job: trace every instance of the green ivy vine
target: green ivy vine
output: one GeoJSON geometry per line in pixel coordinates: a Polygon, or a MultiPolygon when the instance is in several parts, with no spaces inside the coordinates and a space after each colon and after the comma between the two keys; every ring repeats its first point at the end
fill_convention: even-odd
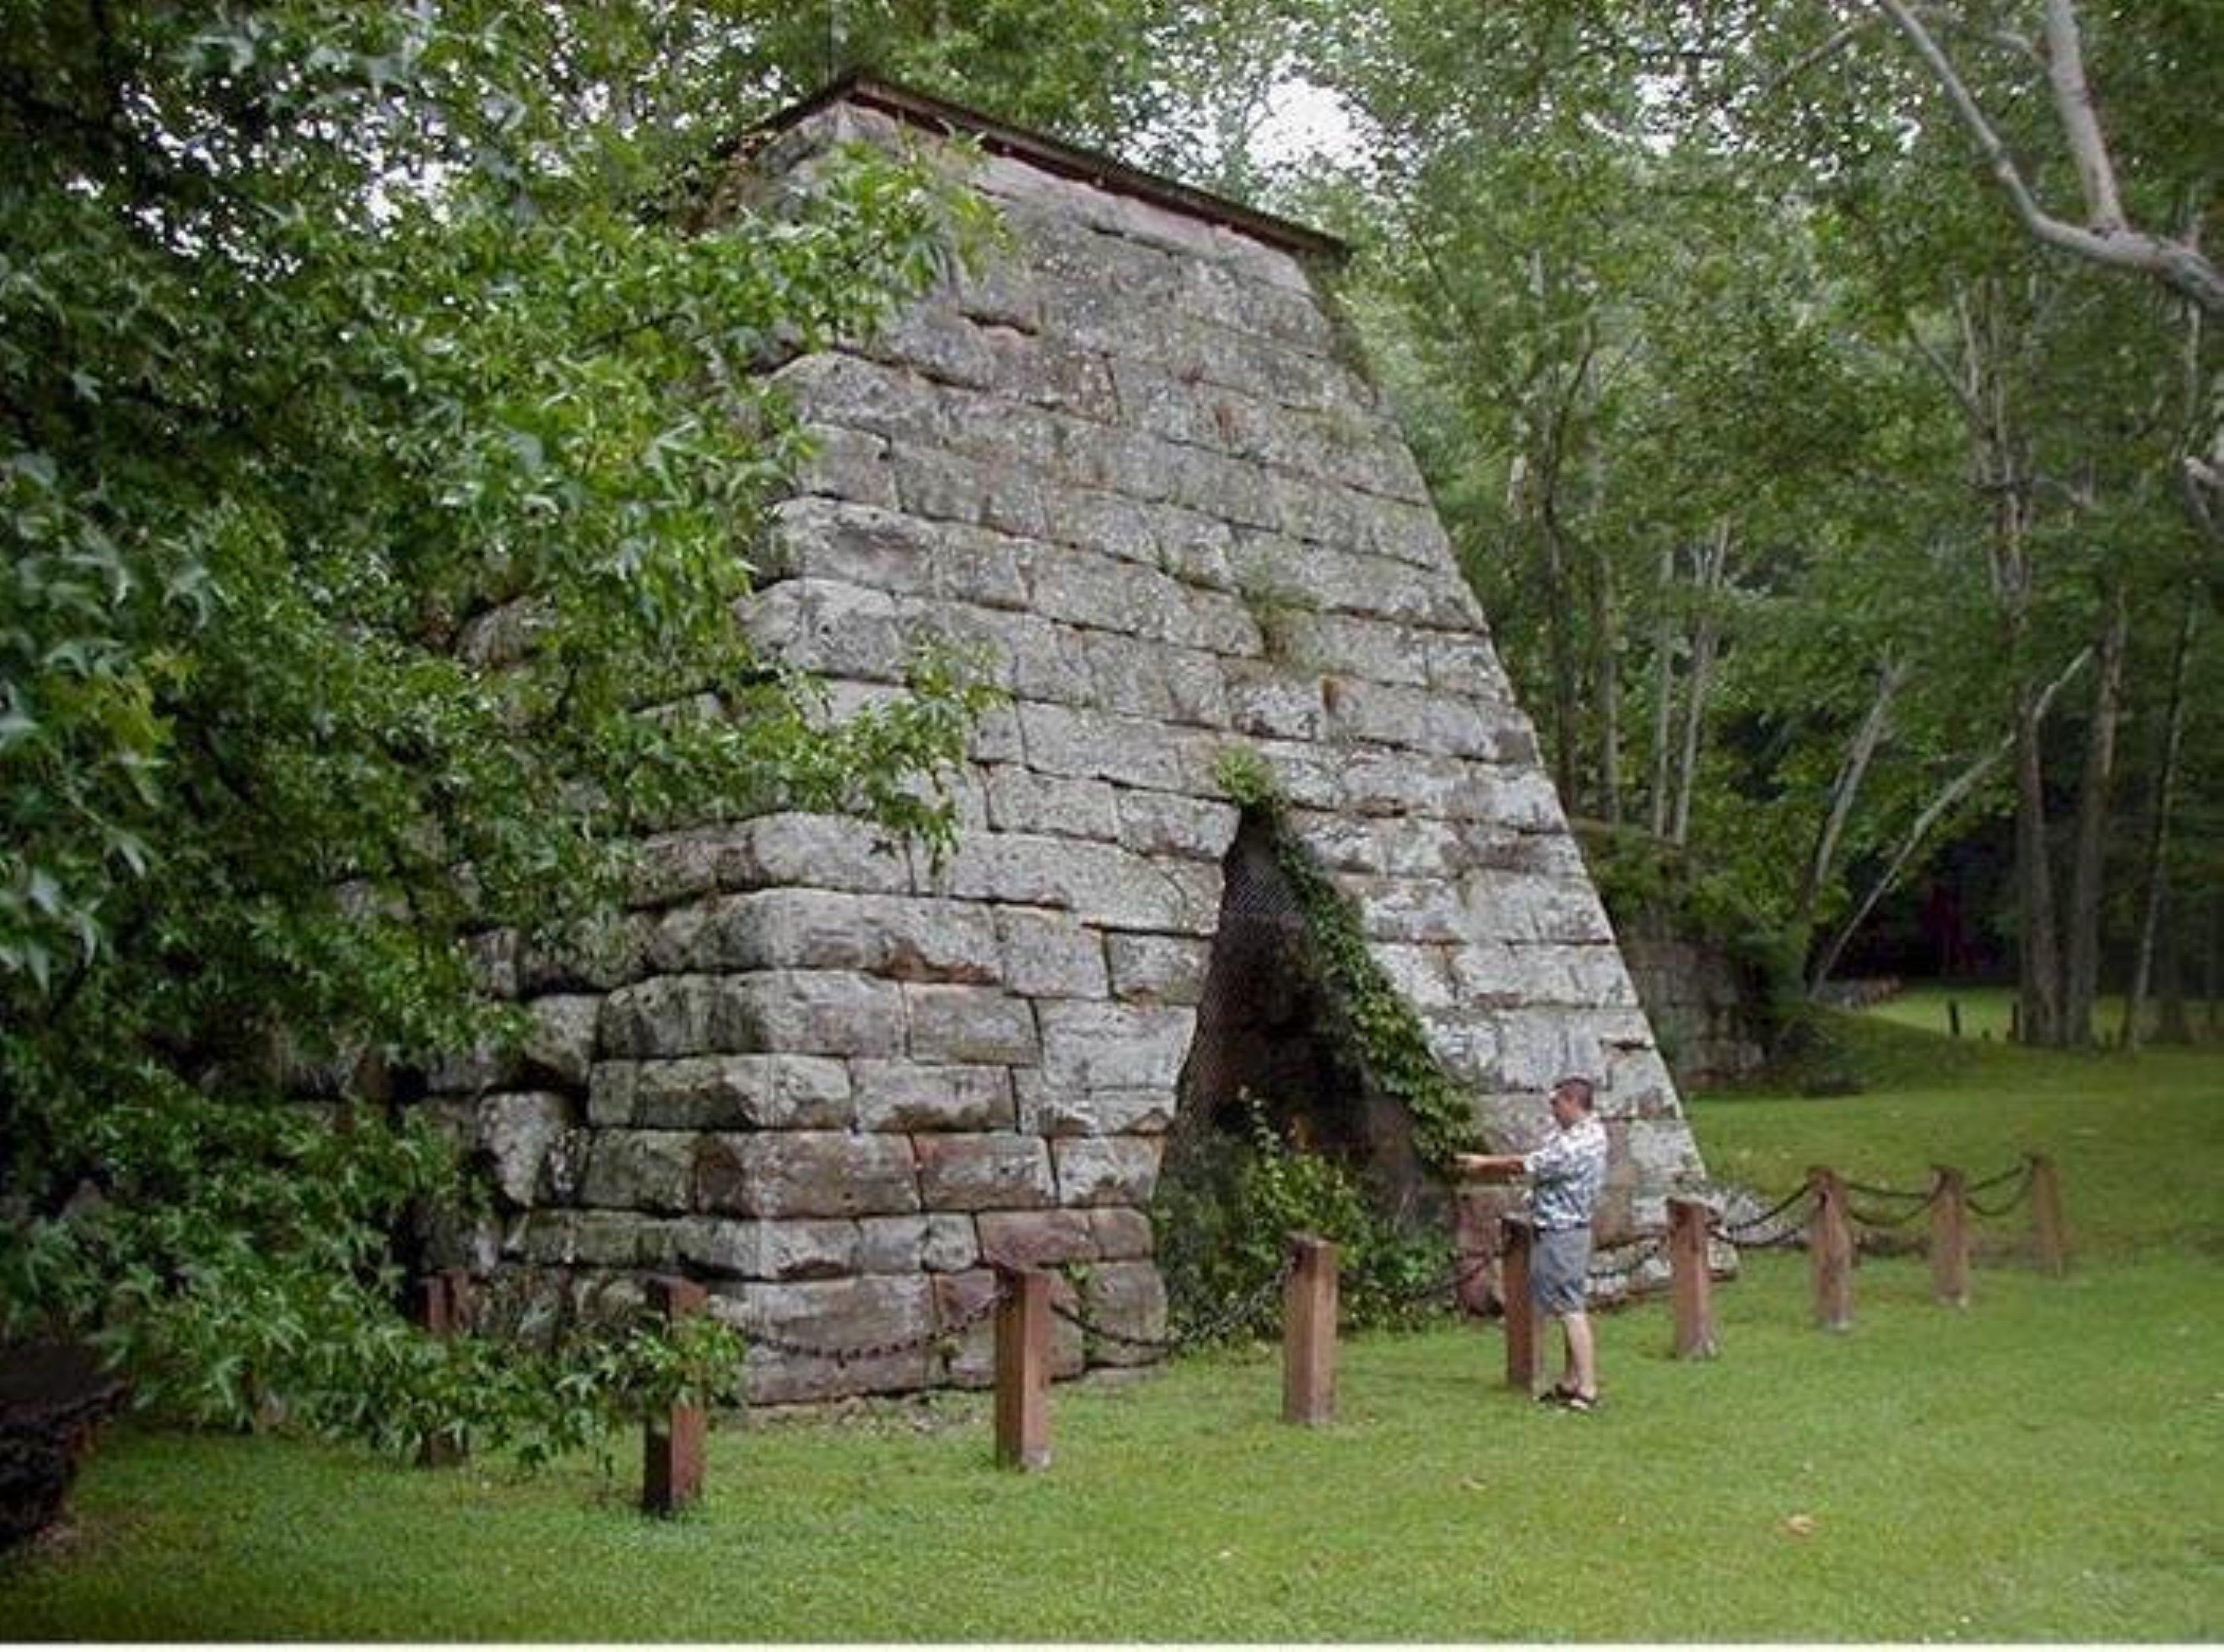
{"type": "Polygon", "coordinates": [[[1450,1173],[1454,1156],[1478,1146],[1470,1102],[1437,1062],[1416,1012],[1393,987],[1368,948],[1356,911],[1286,823],[1285,804],[1266,759],[1248,747],[1230,747],[1221,755],[1216,776],[1225,796],[1268,826],[1278,865],[1289,882],[1304,914],[1310,964],[1340,1024],[1328,1029],[1357,1056],[1372,1081],[1405,1108],[1412,1123],[1414,1145],[1424,1163],[1440,1173],[1450,1173]]]}

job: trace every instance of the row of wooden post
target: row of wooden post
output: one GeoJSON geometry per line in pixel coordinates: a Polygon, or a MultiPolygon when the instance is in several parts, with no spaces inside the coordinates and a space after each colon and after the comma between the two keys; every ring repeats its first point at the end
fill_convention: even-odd
{"type": "MultiPolygon", "coordinates": [[[[1049,1397],[1052,1349],[1052,1275],[1039,1269],[1000,1267],[995,1326],[995,1460],[999,1466],[1027,1471],[1044,1470],[1051,1461],[1049,1397]]],[[[1293,1234],[1284,1288],[1283,1418],[1289,1423],[1317,1427],[1334,1421],[1338,1293],[1337,1247],[1326,1239],[1293,1234]]],[[[1715,1213],[1701,1201],[1675,1197],[1667,1203],[1674,1358],[1706,1359],[1717,1352],[1709,1250],[1715,1213]]],[[[1808,1239],[1817,1324],[1836,1330],[1851,1325],[1854,1238],[1843,1180],[1819,1166],[1808,1176],[1815,1198],[1808,1239]]],[[[702,1486],[705,1420],[700,1407],[679,1405],[646,1426],[642,1506],[668,1515],[697,1500],[702,1486]]],[[[1527,1294],[1532,1229],[1526,1217],[1501,1219],[1501,1279],[1507,1384],[1524,1392],[1535,1392],[1543,1363],[1536,1320],[1527,1294]]],[[[1968,1210],[1965,1176],[1939,1166],[1930,1205],[1930,1257],[1935,1292],[1942,1302],[1965,1307],[1968,1299],[1968,1210]]],[[[2034,1226],[2040,1266],[2058,1276],[2067,1264],[2058,1185],[2051,1161],[2035,1156],[2031,1162],[2034,1226]]],[[[702,1286],[678,1278],[658,1278],[650,1283],[651,1307],[673,1319],[703,1311],[707,1299],[702,1286]]]]}

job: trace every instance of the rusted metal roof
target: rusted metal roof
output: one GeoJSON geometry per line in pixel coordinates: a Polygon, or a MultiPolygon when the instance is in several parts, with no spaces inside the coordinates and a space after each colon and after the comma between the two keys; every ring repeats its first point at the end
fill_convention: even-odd
{"type": "Polygon", "coordinates": [[[762,135],[780,131],[834,104],[847,103],[872,109],[932,131],[970,136],[988,151],[1020,160],[1039,168],[1224,227],[1299,255],[1342,262],[1349,255],[1347,243],[1326,233],[1127,165],[1115,159],[1006,123],[981,111],[859,73],[846,74],[805,100],[766,119],[755,129],[762,135]]]}

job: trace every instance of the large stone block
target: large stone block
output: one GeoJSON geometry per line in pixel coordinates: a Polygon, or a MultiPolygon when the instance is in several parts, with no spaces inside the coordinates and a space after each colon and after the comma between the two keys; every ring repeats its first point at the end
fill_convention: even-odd
{"type": "Polygon", "coordinates": [[[964,899],[983,899],[1068,911],[1080,922],[1106,929],[1209,935],[1216,927],[1220,877],[1216,867],[1171,865],[1119,848],[1085,841],[1010,834],[981,834],[964,838],[933,880],[938,892],[964,899]]]}
{"type": "Polygon", "coordinates": [[[1036,1208],[1056,1203],[1056,1189],[1046,1143],[1033,1135],[995,1133],[974,1135],[922,1135],[915,1138],[919,1189],[926,1208],[947,1212],[1036,1208]]]}
{"type": "Polygon", "coordinates": [[[716,1287],[709,1306],[715,1315],[740,1330],[751,1345],[744,1368],[749,1403],[763,1405],[919,1387],[929,1379],[928,1340],[935,1328],[933,1289],[925,1276],[910,1275],[787,1283],[743,1282],[716,1287]],[[876,1352],[900,1344],[898,1352],[876,1352]]]}
{"type": "Polygon", "coordinates": [[[1097,1207],[1086,1211],[1100,1256],[1106,1260],[1138,1260],[1151,1258],[1156,1251],[1152,1220],[1140,1210],[1117,1207],[1097,1207]]]}
{"type": "Polygon", "coordinates": [[[476,1142],[481,1152],[490,1161],[496,1189],[504,1201],[517,1207],[533,1205],[540,1195],[546,1162],[552,1149],[572,1124],[571,1106],[562,1095],[543,1092],[492,1094],[481,1099],[476,1108],[476,1142]]]}
{"type": "Polygon", "coordinates": [[[1233,842],[1241,815],[1235,806],[1223,802],[1153,791],[1121,789],[1116,792],[1120,841],[1124,847],[1149,857],[1169,856],[1219,862],[1233,842]]]}
{"type": "Polygon", "coordinates": [[[1002,978],[1011,991],[1033,998],[1103,998],[1109,990],[1105,937],[1069,913],[1047,909],[1008,906],[998,909],[996,923],[1002,950],[1002,978]]]}
{"type": "Polygon", "coordinates": [[[911,1214],[919,1209],[919,1189],[909,1138],[900,1136],[812,1132],[784,1132],[760,1134],[704,1136],[693,1165],[693,1203],[705,1213],[770,1218],[829,1217],[911,1214]]]}
{"type": "Polygon", "coordinates": [[[579,1197],[588,1206],[678,1214],[689,1208],[692,1180],[698,1138],[689,1132],[607,1130],[594,1133],[579,1197]]]}
{"type": "Polygon", "coordinates": [[[966,1214],[929,1213],[913,1216],[868,1217],[859,1221],[859,1270],[865,1273],[955,1273],[978,1266],[982,1258],[975,1219],[966,1214]]]}
{"type": "Polygon", "coordinates": [[[804,888],[783,888],[730,895],[667,913],[660,924],[660,953],[676,971],[749,971],[786,969],[860,971],[898,979],[988,982],[996,979],[999,959],[995,930],[989,911],[945,900],[804,888]]]}
{"type": "Polygon", "coordinates": [[[915,1062],[1004,1064],[1033,1062],[1039,1053],[1035,1025],[1029,1000],[993,987],[906,983],[902,989],[909,1021],[909,1054],[915,1062]]]}
{"type": "Polygon", "coordinates": [[[913,644],[895,597],[885,591],[825,578],[789,578],[751,595],[736,610],[743,633],[760,655],[829,675],[891,684],[904,681],[913,644]]]}
{"type": "Polygon", "coordinates": [[[1148,1203],[1155,1189],[1164,1144],[1162,1137],[1061,1137],[1051,1143],[1062,1206],[1141,1206],[1148,1203]]]}
{"type": "Polygon", "coordinates": [[[1085,703],[1116,714],[1147,717],[1208,728],[1227,728],[1231,723],[1230,703],[1219,656],[1193,649],[1153,643],[1102,632],[1079,632],[1092,690],[1085,703]]]}
{"type": "Polygon", "coordinates": [[[1172,1089],[1189,1049],[1197,1012],[1190,1006],[1079,1002],[1046,1002],[1037,1007],[1042,1031],[1043,1081],[1054,1090],[1172,1089]]]}
{"type": "Polygon", "coordinates": [[[861,1246],[859,1224],[843,1220],[774,1220],[691,1216],[678,1224],[677,1246],[679,1260],[690,1267],[718,1276],[776,1281],[839,1277],[857,1271],[861,1246]]]}
{"type": "Polygon", "coordinates": [[[1106,780],[1046,775],[1017,765],[1000,765],[985,770],[989,824],[996,831],[1115,840],[1119,831],[1114,788],[1106,780]]]}
{"type": "Polygon", "coordinates": [[[1013,1075],[1020,1128],[1048,1136],[1073,1135],[1153,1134],[1170,1129],[1178,1111],[1178,1094],[1172,1086],[1155,1088],[1087,1088],[1051,1083],[1039,1069],[1020,1069],[1013,1075]]]}
{"type": "Polygon", "coordinates": [[[603,1062],[597,1066],[590,1102],[591,1117],[598,1125],[629,1124],[654,1129],[837,1129],[852,1123],[853,1108],[848,1069],[839,1059],[806,1056],[745,1054],[707,1056],[636,1062],[603,1062]]]}
{"type": "Polygon", "coordinates": [[[526,1006],[531,1020],[522,1050],[527,1071],[573,1091],[584,1091],[596,1051],[597,1032],[602,1001],[598,995],[553,995],[534,999],[526,1006]]]}
{"type": "Polygon", "coordinates": [[[1080,1310],[1090,1325],[1109,1334],[1091,1338],[1088,1355],[1094,1361],[1109,1365],[1138,1365],[1152,1363],[1163,1357],[1164,1349],[1153,1346],[1166,1338],[1166,1300],[1163,1281],[1157,1267],[1148,1261],[1107,1262],[1091,1267],[1082,1286],[1080,1310]]]}
{"type": "Polygon", "coordinates": [[[851,1064],[857,1126],[873,1132],[1008,1131],[1014,1126],[1011,1071],[1004,1066],[923,1064],[916,1061],[860,1060],[851,1064]]]}
{"type": "Polygon", "coordinates": [[[666,1267],[676,1258],[679,1221],[617,1210],[568,1211],[541,1209],[527,1214],[513,1228],[503,1247],[508,1253],[532,1266],[635,1269],[666,1267]]]}
{"type": "Polygon", "coordinates": [[[1044,1267],[1094,1260],[1099,1255],[1095,1233],[1084,1212],[1073,1210],[986,1213],[977,1218],[982,1260],[1011,1267],[1044,1267]]]}
{"type": "Polygon", "coordinates": [[[1200,999],[1211,953],[1210,943],[1192,937],[1131,933],[1109,936],[1105,939],[1105,956],[1110,971],[1112,995],[1125,1000],[1172,1006],[1195,1006],[1200,999]]]}
{"type": "Polygon", "coordinates": [[[730,889],[803,886],[867,892],[906,893],[914,886],[911,855],[900,840],[869,823],[841,817],[786,811],[761,817],[716,835],[711,852],[717,887],[730,889]]]}
{"type": "Polygon", "coordinates": [[[1017,709],[1028,766],[1044,773],[1109,780],[1125,785],[1169,791],[1187,790],[1191,762],[1186,744],[1159,721],[1124,716],[1059,705],[1023,703],[1017,709]]]}
{"type": "Polygon", "coordinates": [[[1328,733],[1336,740],[1401,747],[1421,752],[1490,760],[1495,748],[1494,726],[1482,709],[1471,701],[1438,690],[1338,678],[1328,679],[1325,697],[1328,733]]]}
{"type": "Polygon", "coordinates": [[[888,1056],[902,1052],[906,1039],[905,993],[914,989],[875,977],[850,972],[780,970],[719,979],[713,999],[712,1031],[717,1050],[850,1056],[888,1056]]]}

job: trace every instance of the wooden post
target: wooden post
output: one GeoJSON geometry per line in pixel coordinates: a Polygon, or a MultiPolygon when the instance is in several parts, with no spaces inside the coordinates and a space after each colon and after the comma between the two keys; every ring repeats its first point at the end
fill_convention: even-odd
{"type": "Polygon", "coordinates": [[[995,1462],[1001,1466],[1035,1472],[1048,1467],[1050,1460],[1048,1385],[1052,1351],[1051,1276],[1041,1270],[1000,1266],[996,1269],[1001,1294],[995,1317],[995,1462]]]}
{"type": "Polygon", "coordinates": [[[1536,1393],[1539,1365],[1535,1315],[1528,1289],[1533,1228],[1528,1217],[1510,1215],[1501,1218],[1501,1286],[1505,1323],[1507,1384],[1528,1396],[1536,1393]]]}
{"type": "MultiPolygon", "coordinates": [[[[671,1516],[700,1500],[704,1471],[706,1416],[701,1406],[674,1403],[665,1416],[650,1416],[644,1424],[643,1510],[654,1515],[671,1516]]],[[[704,1310],[708,1292],[698,1283],[674,1277],[656,1277],[647,1282],[648,1303],[673,1326],[704,1310]]]]}
{"type": "Polygon", "coordinates": [[[2057,1278],[2067,1274],[2069,1263],[2068,1242],[2057,1168],[2050,1157],[2033,1153],[2029,1157],[2034,1231],[2039,1267],[2042,1271],[2057,1278]]]}
{"type": "MultiPolygon", "coordinates": [[[[416,1307],[419,1321],[432,1336],[445,1340],[464,1334],[469,1327],[471,1288],[469,1271],[451,1267],[419,1280],[416,1307]]],[[[459,1426],[452,1425],[427,1434],[420,1443],[417,1460],[421,1467],[444,1467],[461,1464],[468,1456],[468,1443],[459,1426]]]]}
{"type": "Polygon", "coordinates": [[[1712,1303],[1712,1281],[1709,1250],[1712,1211],[1704,1202],[1691,1199],[1671,1198],[1667,1202],[1674,1328],[1673,1356],[1679,1359],[1713,1358],[1718,1351],[1712,1303]]]}
{"type": "Polygon", "coordinates": [[[1809,1243],[1817,1327],[1838,1332],[1849,1328],[1852,1323],[1851,1275],[1854,1259],[1854,1246],[1842,1182],[1835,1172],[1823,1167],[1812,1167],[1808,1178],[1815,1195],[1809,1243]]]}
{"type": "Polygon", "coordinates": [[[1284,1286],[1284,1361],[1283,1421],[1295,1424],[1320,1427],[1334,1421],[1336,1394],[1336,1328],[1338,1294],[1337,1252],[1334,1243],[1315,1236],[1294,1233],[1289,1236],[1292,1264],[1284,1286]]]}
{"type": "Polygon", "coordinates": [[[1934,1191],[1930,1211],[1930,1261],[1934,1293],[1940,1304],[1965,1308],[1969,1302],[1969,1241],[1965,1175],[1960,1170],[1936,1165],[1934,1191]]]}

